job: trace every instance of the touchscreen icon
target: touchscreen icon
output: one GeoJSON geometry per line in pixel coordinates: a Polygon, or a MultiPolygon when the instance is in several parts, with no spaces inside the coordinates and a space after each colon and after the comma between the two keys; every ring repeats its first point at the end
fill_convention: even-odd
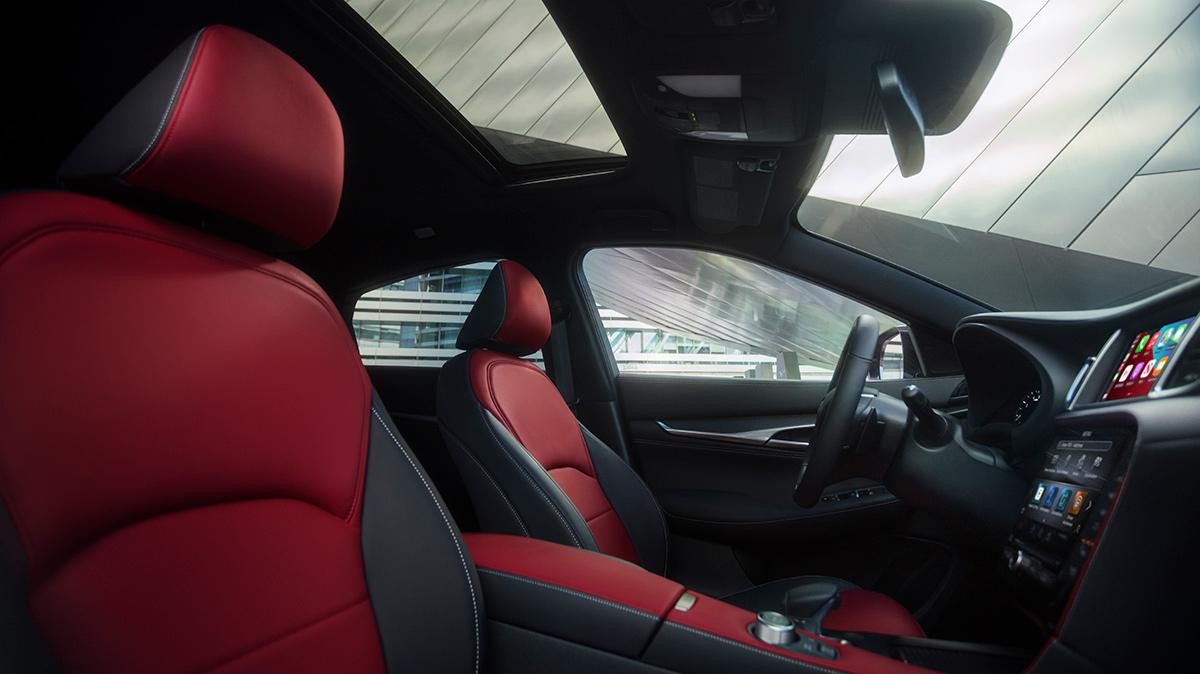
{"type": "Polygon", "coordinates": [[[1080,491],[1075,494],[1067,511],[1067,514],[1072,515],[1078,515],[1083,509],[1087,500],[1087,492],[1080,491]]]}
{"type": "Polygon", "coordinates": [[[1145,361],[1138,361],[1134,366],[1131,374],[1130,379],[1136,380],[1140,372],[1145,364],[1145,361]]]}
{"type": "Polygon", "coordinates": [[[1175,344],[1179,342],[1188,326],[1189,325],[1185,323],[1175,328],[1174,332],[1171,337],[1171,343],[1175,344]]]}
{"type": "Polygon", "coordinates": [[[1125,366],[1127,367],[1122,371],[1120,378],[1120,382],[1125,382],[1129,377],[1133,369],[1133,364],[1125,366]]]}
{"type": "Polygon", "coordinates": [[[1052,485],[1041,502],[1041,506],[1048,508],[1053,504],[1058,495],[1060,488],[1052,485]]]}
{"type": "Polygon", "coordinates": [[[1153,359],[1149,361],[1146,361],[1142,370],[1140,377],[1140,379],[1144,379],[1148,377],[1151,373],[1154,363],[1153,359]]]}
{"type": "Polygon", "coordinates": [[[1140,337],[1136,347],[1135,348],[1134,353],[1139,353],[1144,350],[1149,340],[1149,334],[1144,333],[1140,337]]]}
{"type": "Polygon", "coordinates": [[[1064,512],[1071,501],[1071,498],[1073,494],[1073,490],[1069,489],[1063,489],[1055,504],[1054,509],[1059,512],[1064,512]]]}
{"type": "Polygon", "coordinates": [[[1154,376],[1160,375],[1166,365],[1168,361],[1168,357],[1164,356],[1157,363],[1154,367],[1153,372],[1154,376]]]}

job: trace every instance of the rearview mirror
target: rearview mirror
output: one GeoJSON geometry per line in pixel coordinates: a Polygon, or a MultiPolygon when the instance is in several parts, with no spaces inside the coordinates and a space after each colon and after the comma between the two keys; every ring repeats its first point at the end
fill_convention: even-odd
{"type": "Polygon", "coordinates": [[[916,98],[897,66],[892,61],[877,63],[874,69],[886,131],[890,139],[902,176],[909,177],[919,172],[923,167],[925,155],[925,126],[916,98]]]}

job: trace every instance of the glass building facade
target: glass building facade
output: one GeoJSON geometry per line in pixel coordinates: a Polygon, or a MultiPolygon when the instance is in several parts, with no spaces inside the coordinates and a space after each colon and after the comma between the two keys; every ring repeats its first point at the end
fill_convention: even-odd
{"type": "MultiPolygon", "coordinates": [[[[898,325],[896,320],[804,280],[737,258],[698,250],[651,248],[610,248],[590,251],[584,259],[584,273],[618,371],[634,374],[806,380],[829,380],[853,318],[863,312],[878,316],[883,330],[898,325]]],[[[361,354],[366,364],[436,368],[459,352],[454,341],[496,262],[488,261],[430,271],[368,292],[358,301],[352,321],[361,354]]],[[[543,365],[540,351],[529,358],[538,365],[543,365]]],[[[899,358],[899,344],[885,355],[899,358]]]]}

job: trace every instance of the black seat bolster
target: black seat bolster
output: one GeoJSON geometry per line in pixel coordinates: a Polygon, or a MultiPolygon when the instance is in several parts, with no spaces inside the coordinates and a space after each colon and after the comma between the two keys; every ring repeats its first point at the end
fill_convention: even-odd
{"type": "Polygon", "coordinates": [[[392,672],[415,669],[425,672],[479,672],[486,659],[486,632],[483,594],[478,576],[460,532],[430,480],[387,415],[377,394],[373,396],[362,520],[362,547],[365,576],[388,670],[392,672]]]}
{"type": "Polygon", "coordinates": [[[581,425],[581,430],[599,482],[609,501],[624,525],[633,543],[642,566],[652,572],[662,575],[666,575],[669,550],[668,529],[664,516],[652,492],[638,474],[602,441],[581,425]]]}
{"type": "Polygon", "coordinates": [[[440,425],[453,459],[463,476],[482,529],[491,532],[519,534],[594,551],[599,549],[587,524],[574,505],[553,479],[490,412],[478,403],[471,389],[468,352],[457,356],[444,364],[438,380],[437,406],[440,425]]]}

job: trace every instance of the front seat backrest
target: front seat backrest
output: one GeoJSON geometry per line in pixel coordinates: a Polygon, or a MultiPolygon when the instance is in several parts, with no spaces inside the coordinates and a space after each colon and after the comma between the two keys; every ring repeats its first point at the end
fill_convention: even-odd
{"type": "Polygon", "coordinates": [[[501,260],[489,276],[457,339],[458,347],[467,351],[446,362],[439,378],[437,408],[444,436],[463,477],[484,530],[524,535],[609,554],[640,565],[656,573],[665,573],[668,533],[660,509],[646,485],[626,463],[578,423],[552,381],[536,364],[521,358],[542,348],[551,330],[548,304],[540,284],[526,268],[511,260],[501,260]]]}
{"type": "MultiPolygon", "coordinates": [[[[0,197],[0,497],[22,558],[20,568],[31,620],[61,672],[479,672],[482,655],[481,606],[475,573],[446,509],[378,406],[345,323],[320,287],[290,265],[195,230],[91,196],[59,192],[31,192],[0,197]]],[[[148,192],[257,226],[301,246],[313,244],[330,228],[341,195],[343,151],[339,118],[322,89],[294,60],[261,40],[234,28],[213,25],[190,37],[112,111],[64,166],[64,178],[90,187],[148,192]]]]}

